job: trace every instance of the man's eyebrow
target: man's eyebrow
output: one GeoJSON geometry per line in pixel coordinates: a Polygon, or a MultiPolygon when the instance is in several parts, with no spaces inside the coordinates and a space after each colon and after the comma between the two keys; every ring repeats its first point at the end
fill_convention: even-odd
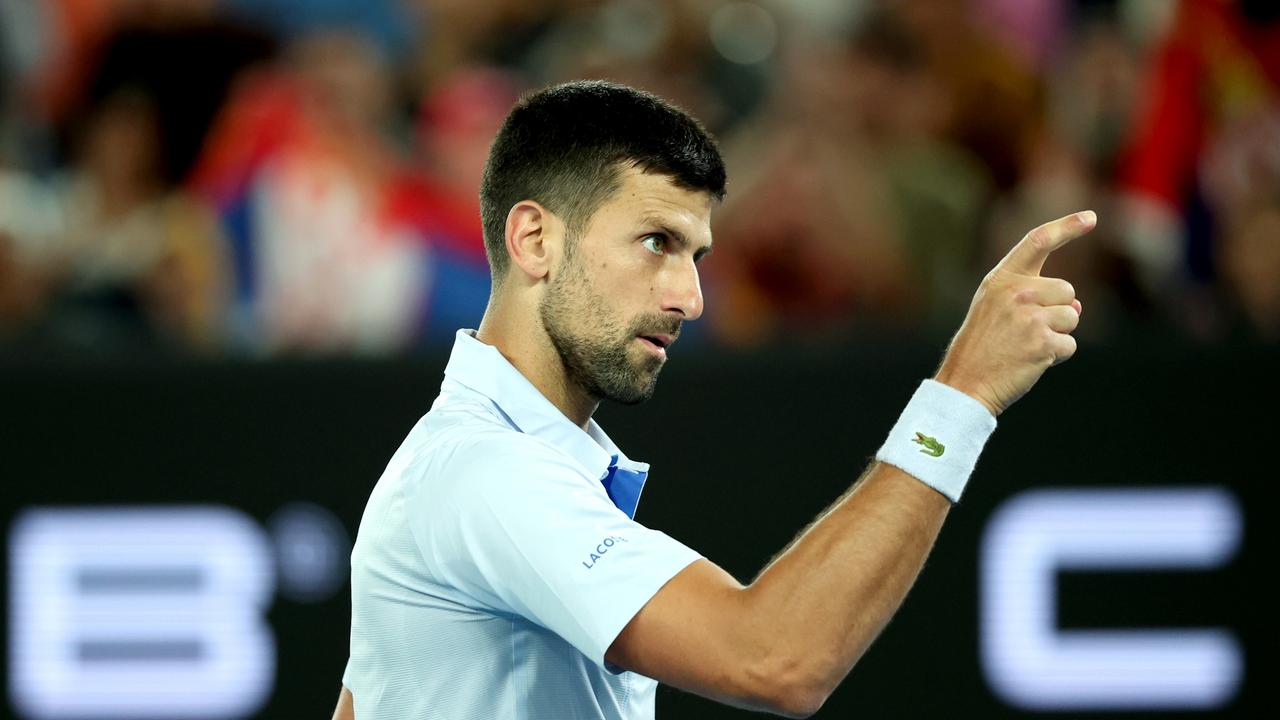
{"type": "MultiPolygon", "coordinates": [[[[647,216],[641,219],[641,223],[647,226],[656,228],[676,241],[684,248],[688,248],[690,244],[688,237],[682,232],[672,227],[660,218],[652,216],[647,216]]],[[[709,243],[695,251],[694,256],[695,262],[699,260],[712,251],[712,244],[709,243]]]]}

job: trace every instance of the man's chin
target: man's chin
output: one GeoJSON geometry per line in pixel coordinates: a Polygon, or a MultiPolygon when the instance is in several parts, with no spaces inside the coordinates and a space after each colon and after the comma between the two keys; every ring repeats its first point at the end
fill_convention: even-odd
{"type": "Polygon", "coordinates": [[[641,404],[649,400],[654,395],[654,388],[651,387],[643,393],[609,397],[608,399],[616,403],[626,406],[633,406],[641,404]]]}
{"type": "Polygon", "coordinates": [[[661,368],[661,365],[645,375],[649,378],[642,387],[634,387],[623,390],[606,393],[604,398],[619,404],[629,406],[638,405],[647,401],[652,397],[656,389],[658,372],[661,368]]]}

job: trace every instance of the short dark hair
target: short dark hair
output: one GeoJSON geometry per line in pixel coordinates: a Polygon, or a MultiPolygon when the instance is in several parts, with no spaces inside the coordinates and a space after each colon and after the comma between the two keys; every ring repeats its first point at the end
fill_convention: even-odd
{"type": "Polygon", "coordinates": [[[665,174],[680,188],[705,192],[718,201],[724,198],[726,175],[723,160],[714,140],[700,123],[683,110],[647,92],[606,81],[576,81],[546,88],[523,97],[508,114],[489,151],[480,192],[481,212],[486,249],[495,288],[508,269],[509,261],[505,246],[505,223],[511,207],[523,200],[535,200],[564,219],[571,237],[581,234],[597,208],[618,189],[622,169],[627,163],[646,172],[665,174]]]}

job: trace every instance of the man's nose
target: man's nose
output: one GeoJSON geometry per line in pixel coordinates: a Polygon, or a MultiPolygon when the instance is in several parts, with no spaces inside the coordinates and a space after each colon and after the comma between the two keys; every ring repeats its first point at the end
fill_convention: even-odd
{"type": "Polygon", "coordinates": [[[680,312],[684,320],[697,320],[703,312],[704,303],[698,270],[692,259],[686,259],[673,268],[668,276],[663,298],[663,310],[680,312]]]}

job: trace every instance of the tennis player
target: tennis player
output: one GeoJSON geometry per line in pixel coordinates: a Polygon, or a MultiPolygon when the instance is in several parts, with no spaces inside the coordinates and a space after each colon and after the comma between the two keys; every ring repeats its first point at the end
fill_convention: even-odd
{"type": "MultiPolygon", "coordinates": [[[[478,330],[458,331],[439,397],[392,457],[369,500],[353,552],[350,656],[335,717],[365,720],[652,719],[657,681],[735,706],[800,718],[816,712],[900,606],[1002,411],[1028,391],[1047,368],[1073,356],[1081,307],[1069,282],[1039,276],[1048,254],[1095,225],[1091,211],[1066,217],[1030,231],[985,278],[935,377],[922,381],[865,473],[746,586],[681,542],[632,520],[649,466],[628,457],[591,418],[602,399],[634,405],[648,398],[683,326],[704,311],[697,264],[712,248],[710,215],[726,189],[723,162],[712,140],[693,118],[650,94],[605,82],[575,82],[531,94],[514,107],[492,145],[481,192],[483,224],[493,282],[491,300],[478,330]]],[[[655,435],[697,432],[677,418],[654,418],[655,435]]]]}

